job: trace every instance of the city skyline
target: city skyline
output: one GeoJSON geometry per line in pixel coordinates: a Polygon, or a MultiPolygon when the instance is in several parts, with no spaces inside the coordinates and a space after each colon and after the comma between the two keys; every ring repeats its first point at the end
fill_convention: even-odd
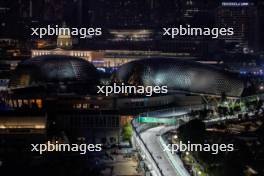
{"type": "Polygon", "coordinates": [[[114,0],[0,0],[0,176],[24,175],[115,176],[131,175],[136,176],[203,176],[264,175],[263,163],[264,155],[264,104],[264,2],[260,0],[168,0],[164,1],[152,0],[114,0]]]}

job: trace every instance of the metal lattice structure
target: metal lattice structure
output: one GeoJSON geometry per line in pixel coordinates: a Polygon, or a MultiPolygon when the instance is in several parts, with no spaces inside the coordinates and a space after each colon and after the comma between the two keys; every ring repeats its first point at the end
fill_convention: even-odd
{"type": "Polygon", "coordinates": [[[90,84],[95,83],[98,79],[98,73],[95,67],[90,63],[80,58],[68,56],[51,55],[47,56],[41,56],[26,60],[20,63],[16,69],[13,78],[11,79],[9,87],[12,88],[27,87],[35,85],[50,83],[69,82],[86,82],[90,84]]]}
{"type": "Polygon", "coordinates": [[[147,86],[154,86],[158,85],[161,86],[163,85],[168,86],[169,91],[182,91],[186,92],[204,94],[221,95],[224,93],[228,96],[232,96],[236,97],[241,96],[243,91],[244,87],[243,81],[239,79],[238,75],[203,64],[179,59],[167,58],[152,58],[148,59],[145,59],[133,61],[124,65],[120,67],[116,74],[116,78],[119,82],[123,82],[127,84],[131,84],[131,78],[136,78],[137,80],[134,79],[132,83],[137,82],[142,85],[147,86]]]}

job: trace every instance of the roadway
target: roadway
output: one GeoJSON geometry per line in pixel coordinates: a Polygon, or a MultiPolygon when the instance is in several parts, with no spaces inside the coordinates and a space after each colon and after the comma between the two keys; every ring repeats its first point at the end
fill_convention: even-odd
{"type": "Polygon", "coordinates": [[[161,176],[159,169],[156,165],[156,164],[151,155],[148,151],[147,147],[146,149],[142,141],[138,138],[136,134],[134,132],[132,139],[132,143],[140,146],[141,155],[145,156],[144,157],[143,159],[150,163],[151,165],[148,169],[152,171],[152,175],[155,176],[161,176]]]}
{"type": "MultiPolygon", "coordinates": [[[[162,175],[167,176],[177,176],[175,175],[184,176],[191,176],[185,168],[181,160],[178,155],[173,155],[169,152],[167,151],[163,151],[165,145],[166,145],[164,140],[162,139],[161,134],[163,134],[170,129],[168,128],[170,127],[163,125],[160,126],[148,129],[140,133],[142,140],[143,140],[154,159],[157,164],[162,172],[162,175]]],[[[158,118],[170,117],[174,116],[178,116],[178,117],[186,115],[189,111],[187,110],[182,109],[178,111],[166,112],[159,112],[155,114],[150,114],[158,118]]],[[[235,119],[237,118],[237,114],[232,116],[221,117],[204,121],[206,124],[219,122],[219,121],[235,119]]],[[[186,116],[184,117],[188,120],[186,116]]]]}
{"type": "Polygon", "coordinates": [[[159,126],[157,127],[148,129],[140,134],[142,138],[152,155],[161,170],[163,175],[166,176],[174,176],[178,175],[183,176],[189,176],[189,174],[184,167],[183,164],[179,158],[177,161],[177,158],[169,158],[168,154],[164,151],[162,145],[159,140],[160,132],[162,129],[166,128],[166,126],[159,126]]]}

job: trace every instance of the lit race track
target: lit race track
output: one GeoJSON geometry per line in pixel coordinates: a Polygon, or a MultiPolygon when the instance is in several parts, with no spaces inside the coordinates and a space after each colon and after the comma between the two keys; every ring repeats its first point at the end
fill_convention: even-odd
{"type": "MultiPolygon", "coordinates": [[[[180,159],[176,160],[176,158],[170,158],[167,154],[167,153],[163,151],[163,148],[160,142],[160,138],[159,137],[160,132],[163,128],[167,128],[164,126],[157,126],[159,127],[152,128],[141,133],[141,137],[148,147],[156,162],[159,166],[161,170],[163,175],[168,176],[173,176],[177,175],[184,176],[189,176],[189,174],[185,169],[180,159]]],[[[171,157],[173,157],[172,154],[171,157]]]]}
{"type": "MultiPolygon", "coordinates": [[[[181,160],[177,155],[173,155],[167,151],[163,151],[166,142],[165,142],[161,136],[165,133],[176,128],[178,128],[180,119],[185,123],[191,120],[188,114],[191,110],[204,108],[202,106],[197,106],[191,109],[189,108],[177,108],[150,112],[142,114],[132,121],[132,124],[137,133],[140,137],[141,143],[146,144],[139,147],[147,149],[143,152],[147,152],[150,157],[151,155],[152,164],[158,168],[157,173],[166,176],[191,176],[185,168],[181,160]],[[158,123],[160,126],[146,128],[147,125],[152,123],[158,123]],[[174,120],[174,126],[166,120],[169,119],[174,120]],[[137,120],[141,118],[146,121],[142,123],[140,120],[137,120]],[[156,120],[153,122],[153,119],[158,119],[156,120]],[[168,125],[161,125],[162,123],[168,125]]],[[[207,124],[217,123],[220,121],[230,120],[238,118],[237,114],[232,116],[221,117],[203,121],[207,124]]]]}
{"type": "MultiPolygon", "coordinates": [[[[168,123],[163,119],[174,119],[175,123],[180,118],[189,119],[188,112],[192,109],[188,108],[179,108],[167,109],[159,111],[150,112],[142,114],[136,119],[132,123],[133,128],[134,126],[135,133],[134,137],[138,142],[140,149],[148,156],[147,159],[155,167],[153,168],[157,175],[170,176],[176,176],[174,175],[183,176],[189,176],[189,173],[187,172],[178,156],[172,155],[163,151],[163,146],[160,134],[162,134],[169,128],[163,125],[153,128],[145,128],[149,123],[141,123],[139,119],[143,120],[152,119],[160,119],[164,124],[168,123]],[[136,136],[139,135],[139,137],[136,136]]],[[[154,122],[149,121],[150,124],[154,122]]],[[[196,109],[201,107],[195,107],[196,109]]]]}

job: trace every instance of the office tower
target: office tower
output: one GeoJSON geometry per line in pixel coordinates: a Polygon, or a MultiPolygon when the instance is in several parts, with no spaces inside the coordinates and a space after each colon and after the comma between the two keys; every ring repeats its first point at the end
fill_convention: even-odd
{"type": "Polygon", "coordinates": [[[120,28],[133,27],[131,28],[143,27],[148,26],[149,14],[149,7],[147,2],[146,1],[136,0],[130,1],[132,0],[120,1],[112,1],[100,0],[100,1],[92,3],[91,2],[92,6],[91,9],[93,16],[93,23],[98,25],[105,26],[111,28],[120,28]]]}
{"type": "Polygon", "coordinates": [[[216,12],[216,26],[220,28],[223,27],[229,28],[233,28],[234,30],[234,35],[230,36],[221,36],[220,38],[225,40],[226,43],[232,43],[234,44],[236,49],[240,51],[246,52],[250,52],[254,51],[257,37],[258,33],[256,31],[258,23],[257,16],[257,9],[254,3],[248,2],[239,2],[235,1],[231,2],[229,1],[227,2],[221,2],[221,4],[217,7],[216,12]]]}
{"type": "Polygon", "coordinates": [[[180,3],[181,13],[182,23],[189,24],[193,26],[196,25],[196,26],[205,27],[212,27],[212,26],[214,23],[214,11],[215,3],[210,1],[193,0],[189,0],[185,1],[186,0],[181,0],[180,3]]]}
{"type": "Polygon", "coordinates": [[[264,27],[264,2],[262,1],[263,2],[259,1],[257,7],[258,5],[258,30],[257,28],[259,36],[257,39],[258,39],[257,41],[259,45],[259,50],[263,51],[264,47],[264,32],[263,34],[262,30],[264,27]]]}

